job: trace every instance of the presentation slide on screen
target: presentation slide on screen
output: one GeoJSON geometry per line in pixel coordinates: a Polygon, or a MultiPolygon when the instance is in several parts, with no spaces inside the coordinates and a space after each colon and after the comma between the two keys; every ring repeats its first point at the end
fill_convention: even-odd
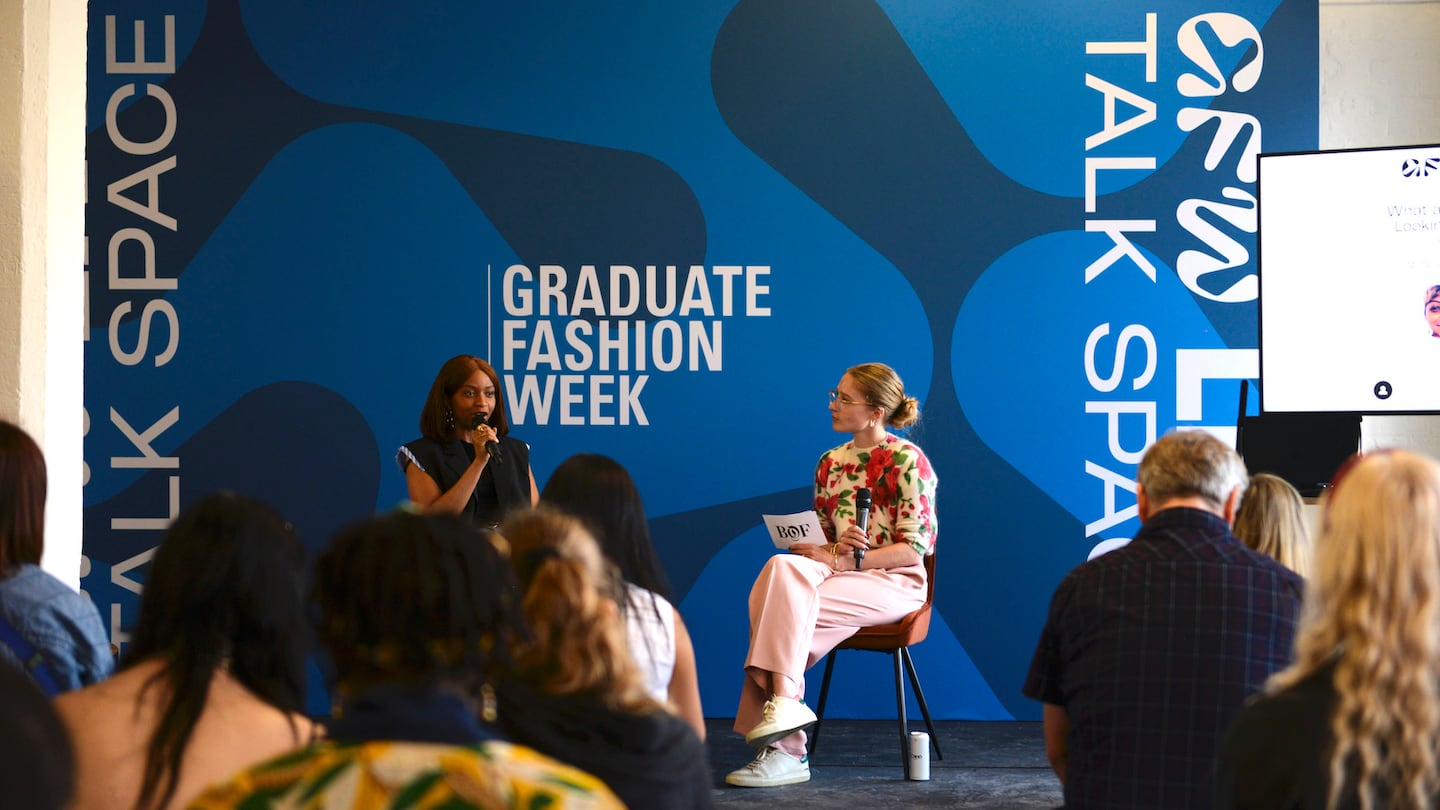
{"type": "Polygon", "coordinates": [[[1404,148],[1260,155],[1259,162],[1259,296],[1262,406],[1266,412],[1323,411],[1377,413],[1440,410],[1440,210],[1440,145],[1404,148]]]}

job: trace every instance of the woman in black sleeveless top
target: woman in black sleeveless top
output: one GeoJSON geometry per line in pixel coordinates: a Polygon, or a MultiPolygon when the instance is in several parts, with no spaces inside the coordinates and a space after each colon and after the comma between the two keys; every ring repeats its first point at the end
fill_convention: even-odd
{"type": "Polygon", "coordinates": [[[464,515],[479,525],[495,527],[512,508],[533,506],[539,495],[529,463],[529,445],[508,435],[509,425],[498,375],[486,361],[471,355],[459,355],[444,363],[430,389],[419,419],[422,437],[400,447],[396,460],[405,475],[410,500],[423,511],[464,515]]]}

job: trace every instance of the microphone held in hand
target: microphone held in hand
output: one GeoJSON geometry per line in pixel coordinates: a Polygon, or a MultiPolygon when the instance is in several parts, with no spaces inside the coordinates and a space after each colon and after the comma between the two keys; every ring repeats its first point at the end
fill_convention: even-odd
{"type": "MultiPolygon", "coordinates": [[[[871,491],[867,488],[861,487],[856,490],[855,496],[856,516],[855,525],[863,532],[868,532],[868,524],[872,501],[871,491]]],[[[854,557],[856,564],[856,570],[860,570],[865,553],[865,549],[857,546],[854,550],[854,557]]]]}
{"type": "MultiPolygon", "coordinates": [[[[500,447],[497,442],[493,440],[486,442],[485,446],[491,460],[499,464],[502,460],[500,447]]],[[[485,423],[485,416],[481,414],[477,414],[472,418],[471,430],[476,429],[485,423]]]]}

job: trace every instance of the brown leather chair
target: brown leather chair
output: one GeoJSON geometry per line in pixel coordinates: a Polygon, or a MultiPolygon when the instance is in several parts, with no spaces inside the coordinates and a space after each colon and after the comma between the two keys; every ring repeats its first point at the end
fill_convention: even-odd
{"type": "Polygon", "coordinates": [[[817,709],[817,721],[810,732],[810,755],[817,750],[836,654],[842,650],[862,650],[892,654],[894,665],[901,757],[906,779],[910,774],[909,735],[902,666],[914,691],[928,731],[936,760],[942,759],[937,737],[923,693],[908,648],[926,639],[930,622],[935,584],[935,553],[924,557],[927,580],[926,598],[921,606],[895,623],[866,627],[838,645],[828,654],[817,709]]]}

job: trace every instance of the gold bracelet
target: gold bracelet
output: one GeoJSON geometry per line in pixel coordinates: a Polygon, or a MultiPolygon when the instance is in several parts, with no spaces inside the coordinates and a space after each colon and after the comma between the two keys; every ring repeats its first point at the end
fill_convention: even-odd
{"type": "Polygon", "coordinates": [[[831,543],[832,563],[832,571],[838,572],[838,543],[831,543]]]}

